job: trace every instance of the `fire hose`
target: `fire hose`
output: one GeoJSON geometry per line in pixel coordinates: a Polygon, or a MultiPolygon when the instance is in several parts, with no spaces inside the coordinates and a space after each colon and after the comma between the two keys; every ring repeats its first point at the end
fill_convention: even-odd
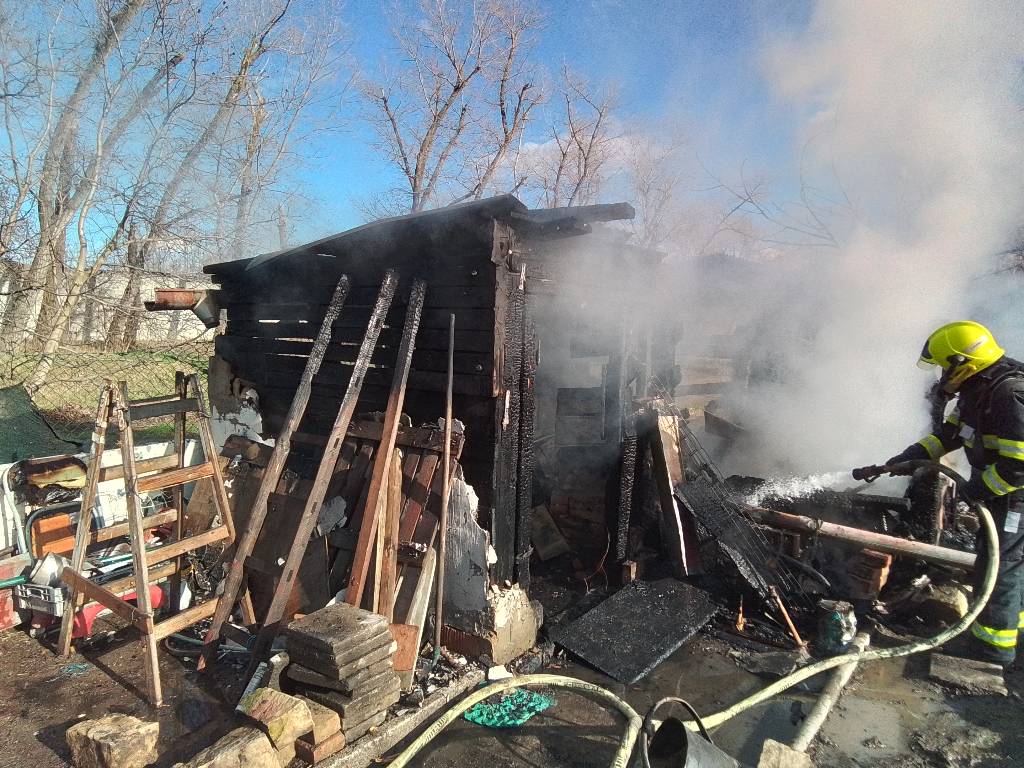
{"type": "MultiPolygon", "coordinates": [[[[964,632],[982,611],[994,588],[999,565],[999,543],[997,531],[989,509],[979,501],[972,501],[987,539],[989,553],[981,588],[966,615],[958,622],[932,638],[885,649],[873,649],[842,654],[813,663],[794,672],[720,712],[685,723],[692,730],[704,730],[719,726],[743,712],[813,676],[848,663],[897,658],[932,650],[947,643],[964,632]]],[[[626,768],[645,722],[628,703],[604,688],[571,677],[543,674],[534,674],[498,682],[477,690],[448,710],[391,762],[392,768],[402,768],[428,743],[453,721],[475,704],[497,693],[526,686],[543,686],[565,688],[587,693],[612,705],[627,717],[626,729],[611,763],[612,768],[626,768]]],[[[935,462],[920,460],[883,467],[872,467],[879,472],[871,476],[869,472],[858,478],[870,481],[886,473],[893,475],[909,474],[923,466],[933,467],[955,480],[961,488],[967,485],[966,480],[953,470],[935,462]]],[[[644,738],[640,739],[642,757],[645,765],[649,765],[647,750],[650,728],[643,727],[644,738]]],[[[647,719],[648,726],[652,718],[650,714],[647,719]]]]}

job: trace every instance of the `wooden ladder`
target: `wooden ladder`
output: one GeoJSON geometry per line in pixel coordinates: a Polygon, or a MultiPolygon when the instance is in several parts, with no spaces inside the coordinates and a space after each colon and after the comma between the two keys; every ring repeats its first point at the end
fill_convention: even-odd
{"type": "Polygon", "coordinates": [[[140,631],[145,657],[146,697],[154,707],[162,702],[157,650],[159,640],[213,615],[219,598],[197,604],[156,624],[149,588],[152,581],[170,576],[170,611],[175,611],[179,602],[182,556],[186,553],[217,542],[233,543],[235,532],[202,391],[197,376],[176,372],[175,394],[132,402],[128,400],[127,383],[107,381],[102,388],[97,409],[92,452],[79,515],[71,564],[64,569],[61,578],[70,590],[69,604],[63,615],[58,650],[62,656],[70,654],[74,614],[88,602],[98,602],[140,631]],[[112,421],[118,430],[128,523],[92,531],[92,521],[107,433],[112,421]],[[135,458],[133,421],[170,416],[174,418],[174,454],[168,468],[140,477],[135,458]],[[103,586],[86,578],[82,573],[89,544],[108,539],[114,528],[130,540],[134,574],[103,586]],[[207,478],[212,480],[214,506],[221,522],[201,533],[183,537],[184,484],[207,478]],[[205,463],[185,466],[185,435],[188,414],[196,414],[205,463]],[[143,517],[139,494],[165,489],[172,491],[173,510],[143,517]],[[144,531],[172,522],[174,534],[172,543],[146,550],[144,531]],[[136,605],[123,600],[118,594],[134,587],[136,605]]]}

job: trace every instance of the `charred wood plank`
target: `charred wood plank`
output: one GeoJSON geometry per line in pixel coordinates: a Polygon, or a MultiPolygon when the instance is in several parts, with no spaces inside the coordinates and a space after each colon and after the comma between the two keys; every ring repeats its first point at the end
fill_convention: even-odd
{"type": "MultiPolygon", "coordinates": [[[[311,535],[317,523],[319,512],[322,506],[355,410],[363,380],[370,363],[371,355],[394,293],[397,277],[389,271],[381,286],[377,302],[368,324],[362,348],[351,378],[348,383],[315,478],[304,508],[263,624],[250,655],[250,672],[254,671],[256,666],[268,652],[275,637],[311,535]]],[[[388,450],[394,449],[392,440],[388,450]]]]}
{"type": "Polygon", "coordinates": [[[221,630],[231,613],[243,587],[245,559],[251,554],[266,516],[269,496],[276,488],[289,454],[291,435],[297,428],[310,399],[313,379],[318,370],[329,343],[332,325],[341,313],[349,288],[348,277],[342,276],[338,281],[332,301],[322,321],[317,343],[306,362],[306,367],[292,399],[290,408],[282,429],[277,437],[271,457],[264,471],[246,528],[235,544],[232,560],[212,623],[205,636],[201,668],[214,659],[221,635],[221,630]]]}
{"type": "Polygon", "coordinates": [[[420,324],[427,284],[416,280],[412,290],[403,335],[403,339],[392,384],[392,391],[384,418],[381,439],[376,455],[366,501],[362,506],[364,512],[345,601],[357,607],[361,604],[369,567],[369,556],[377,526],[381,495],[386,487],[386,479],[396,439],[408,379],[411,367],[416,335],[420,324]]]}

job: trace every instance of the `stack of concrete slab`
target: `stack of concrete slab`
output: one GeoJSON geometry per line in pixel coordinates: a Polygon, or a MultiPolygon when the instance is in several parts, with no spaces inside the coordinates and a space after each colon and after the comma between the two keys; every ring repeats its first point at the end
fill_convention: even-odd
{"type": "Polygon", "coordinates": [[[385,721],[388,708],[399,700],[400,694],[400,680],[393,668],[393,656],[397,648],[385,617],[343,603],[328,606],[293,622],[287,629],[287,646],[291,662],[286,672],[297,691],[309,699],[337,712],[341,719],[341,729],[346,743],[350,743],[385,721]]]}

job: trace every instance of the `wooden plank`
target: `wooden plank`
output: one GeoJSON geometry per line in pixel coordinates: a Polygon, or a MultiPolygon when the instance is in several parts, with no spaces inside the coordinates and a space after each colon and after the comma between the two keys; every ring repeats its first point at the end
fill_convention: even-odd
{"type": "Polygon", "coordinates": [[[148,580],[143,521],[140,503],[140,494],[134,466],[135,445],[129,407],[127,383],[123,381],[113,390],[114,410],[120,435],[120,445],[124,470],[125,500],[130,531],[129,537],[136,583],[136,601],[140,612],[145,614],[148,623],[142,634],[141,641],[144,651],[144,668],[146,683],[147,698],[152,706],[159,706],[162,702],[162,697],[157,644],[151,633],[153,612],[148,580]]]}
{"type": "Polygon", "coordinates": [[[403,456],[401,450],[394,448],[390,466],[383,526],[381,571],[378,607],[377,612],[385,616],[389,622],[394,621],[394,606],[397,589],[398,567],[399,525],[402,509],[402,482],[403,456]]]}
{"type": "Polygon", "coordinates": [[[353,562],[349,586],[346,592],[346,601],[358,607],[361,603],[369,565],[369,556],[380,499],[385,487],[385,481],[395,442],[411,365],[411,361],[425,297],[426,285],[421,281],[416,281],[413,286],[403,334],[403,339],[392,384],[392,390],[384,420],[381,441],[376,455],[366,503],[363,508],[370,518],[364,514],[353,562]]]}
{"type": "MultiPolygon", "coordinates": [[[[310,536],[314,528],[353,417],[370,359],[394,293],[397,276],[389,272],[381,286],[376,306],[369,321],[357,364],[349,381],[315,477],[299,524],[262,627],[250,655],[250,672],[254,671],[256,666],[268,652],[275,636],[310,536]]],[[[393,440],[387,451],[393,449],[393,440]]]]}
{"type": "MultiPolygon", "coordinates": [[[[222,335],[215,338],[215,352],[229,361],[240,361],[264,355],[308,357],[314,341],[305,339],[249,338],[232,335],[222,335]]],[[[495,363],[491,352],[477,352],[461,351],[455,356],[456,373],[472,375],[491,375],[495,363]]],[[[413,366],[415,370],[442,372],[446,370],[447,359],[444,350],[417,350],[413,357],[413,366]]],[[[331,343],[324,361],[352,366],[360,348],[354,344],[331,343]]],[[[398,347],[377,347],[371,361],[374,366],[389,367],[393,366],[398,347]]]]}
{"type": "Polygon", "coordinates": [[[201,464],[193,465],[177,469],[166,470],[137,480],[137,491],[141,493],[157,490],[167,489],[193,482],[213,476],[214,472],[213,462],[208,461],[201,464]]]}
{"type": "MultiPolygon", "coordinates": [[[[199,419],[198,424],[201,445],[212,472],[212,489],[216,509],[221,518],[222,524],[229,534],[228,541],[233,543],[235,539],[235,528],[231,509],[227,494],[220,462],[217,459],[217,447],[211,431],[207,409],[202,389],[197,374],[192,374],[187,377],[186,388],[191,390],[198,404],[199,419]]],[[[248,609],[248,601],[243,601],[243,607],[248,609]]],[[[181,428],[184,429],[184,422],[182,422],[181,428]]]]}
{"type": "Polygon", "coordinates": [[[229,539],[229,533],[224,525],[209,530],[157,548],[147,550],[145,554],[145,562],[150,565],[160,563],[201,547],[229,539]]]}
{"type": "MultiPolygon", "coordinates": [[[[255,383],[262,396],[266,389],[279,390],[279,395],[286,396],[296,388],[305,358],[298,356],[276,355],[265,355],[246,359],[242,362],[229,360],[236,372],[244,372],[245,377],[255,383]]],[[[323,364],[321,373],[314,383],[314,395],[336,400],[339,383],[345,384],[352,368],[351,364],[328,361],[323,364]]],[[[493,377],[489,374],[460,374],[455,377],[454,389],[456,395],[494,396],[493,377]]],[[[445,373],[413,369],[408,378],[408,389],[443,393],[446,383],[445,373]]],[[[393,373],[392,368],[373,368],[366,376],[366,385],[374,387],[387,386],[393,373]]]]}
{"type": "MultiPolygon", "coordinates": [[[[173,442],[176,467],[181,468],[185,467],[185,447],[187,419],[183,409],[175,413],[173,442]]],[[[179,611],[181,600],[181,569],[183,564],[181,558],[174,560],[174,574],[169,583],[169,609],[172,614],[179,611]]],[[[181,403],[188,398],[188,382],[183,371],[175,371],[175,393],[181,403]]],[[[172,489],[172,503],[176,510],[185,510],[184,487],[179,485],[172,489]]],[[[178,514],[175,519],[173,537],[176,541],[184,538],[184,514],[178,514]]],[[[206,461],[213,463],[219,462],[219,457],[205,453],[206,461]]],[[[196,406],[191,410],[199,410],[198,401],[194,401],[196,406]]]]}
{"type": "MultiPolygon", "coordinates": [[[[135,584],[134,573],[121,578],[102,584],[103,587],[114,594],[120,595],[134,588],[135,584]]],[[[156,582],[171,576],[174,572],[175,567],[173,563],[163,563],[149,570],[147,574],[151,585],[156,582]]]]}
{"type": "MultiPolygon", "coordinates": [[[[61,572],[61,580],[75,591],[83,594],[88,601],[99,603],[110,610],[121,619],[130,623],[145,633],[152,626],[152,618],[150,614],[139,607],[131,605],[116,594],[105,587],[91,582],[68,566],[61,572]]],[[[140,593],[136,590],[137,600],[141,605],[140,593]]]]}
{"type": "MultiPolygon", "coordinates": [[[[396,438],[396,446],[405,449],[424,449],[440,453],[443,449],[444,430],[437,427],[412,427],[401,425],[396,438]]],[[[351,439],[380,441],[383,424],[377,421],[361,421],[350,424],[347,436],[351,439]]],[[[320,435],[302,432],[297,432],[293,437],[294,441],[320,446],[325,445],[327,438],[320,435]]],[[[456,456],[460,452],[465,436],[457,433],[452,435],[452,451],[456,456]]],[[[410,454],[406,450],[406,459],[410,454]]]]}
{"type": "Polygon", "coordinates": [[[195,412],[198,408],[198,402],[193,398],[167,400],[160,402],[145,404],[130,404],[131,418],[136,421],[140,420],[164,417],[171,415],[195,412]]]}
{"type": "MultiPolygon", "coordinates": [[[[238,598],[243,585],[245,559],[249,556],[258,537],[267,513],[267,501],[271,492],[275,490],[283,472],[291,446],[291,435],[296,430],[309,402],[313,379],[323,359],[330,337],[332,324],[340,314],[349,288],[347,276],[339,279],[329,307],[323,319],[316,346],[310,354],[299,385],[295,392],[284,424],[276,440],[268,465],[264,470],[248,522],[234,549],[232,560],[225,579],[224,588],[210,627],[204,638],[203,656],[199,663],[201,670],[214,659],[220,637],[220,629],[227,620],[238,598]]],[[[393,284],[394,276],[389,273],[386,282],[393,284]]]]}
{"type": "Polygon", "coordinates": [[[153,630],[153,635],[157,640],[161,640],[187,627],[191,626],[212,616],[216,608],[217,599],[212,599],[198,605],[194,605],[187,609],[178,613],[172,617],[156,624],[153,630]]]}
{"type": "Polygon", "coordinates": [[[420,459],[413,484],[407,495],[400,526],[399,537],[400,541],[410,541],[424,509],[428,502],[437,468],[440,462],[440,456],[435,453],[426,453],[420,459]]]}
{"type": "MultiPolygon", "coordinates": [[[[130,525],[126,522],[102,528],[90,532],[89,543],[99,543],[130,535],[130,525]]],[[[144,517],[142,526],[143,530],[147,530],[177,521],[179,517],[177,510],[168,510],[144,517]]]]}
{"type": "MultiPolygon", "coordinates": [[[[292,323],[303,320],[313,323],[319,322],[324,315],[324,305],[306,302],[285,303],[271,302],[262,302],[254,305],[240,304],[226,304],[222,308],[226,310],[229,318],[250,322],[269,320],[280,320],[292,323]]],[[[460,326],[467,330],[490,331],[495,323],[495,311],[491,308],[483,309],[463,309],[459,312],[460,326]]],[[[336,328],[365,328],[372,311],[370,307],[353,307],[333,323],[336,328]]],[[[422,310],[421,317],[424,328],[447,331],[450,309],[432,307],[422,310]]],[[[396,304],[396,316],[400,307],[396,304]]]]}
{"type": "Polygon", "coordinates": [[[652,461],[661,507],[661,534],[677,576],[693,575],[700,572],[699,554],[696,545],[696,527],[691,518],[674,496],[674,487],[685,480],[679,447],[679,437],[675,414],[659,412],[650,428],[652,461]]]}
{"type": "MultiPolygon", "coordinates": [[[[151,472],[164,470],[178,466],[178,459],[174,453],[164,456],[156,457],[136,462],[136,471],[138,476],[143,476],[151,472]]],[[[123,466],[119,464],[114,466],[100,468],[99,482],[105,482],[111,480],[122,479],[124,475],[123,466]]]]}
{"type": "MultiPolygon", "coordinates": [[[[82,502],[80,506],[74,547],[70,564],[71,571],[76,573],[84,567],[88,544],[96,493],[101,473],[101,463],[105,446],[107,427],[113,401],[112,386],[109,381],[104,383],[99,396],[92,440],[92,457],[87,470],[86,483],[82,493],[82,502]]],[[[66,657],[70,654],[73,625],[73,617],[80,603],[79,596],[74,586],[70,587],[69,599],[62,619],[57,648],[59,654],[66,657]]]]}
{"type": "MultiPolygon", "coordinates": [[[[316,323],[281,320],[249,322],[229,317],[224,336],[234,338],[274,339],[295,340],[314,339],[318,328],[316,323]]],[[[494,350],[493,330],[461,330],[457,332],[456,341],[458,349],[463,352],[489,354],[494,350]]],[[[447,340],[447,329],[421,329],[422,344],[418,341],[417,348],[424,350],[444,350],[447,340]]],[[[332,332],[332,346],[350,345],[356,347],[360,344],[364,328],[335,328],[332,332]]],[[[401,336],[401,327],[390,328],[385,326],[378,342],[387,347],[398,347],[401,336]]]]}

